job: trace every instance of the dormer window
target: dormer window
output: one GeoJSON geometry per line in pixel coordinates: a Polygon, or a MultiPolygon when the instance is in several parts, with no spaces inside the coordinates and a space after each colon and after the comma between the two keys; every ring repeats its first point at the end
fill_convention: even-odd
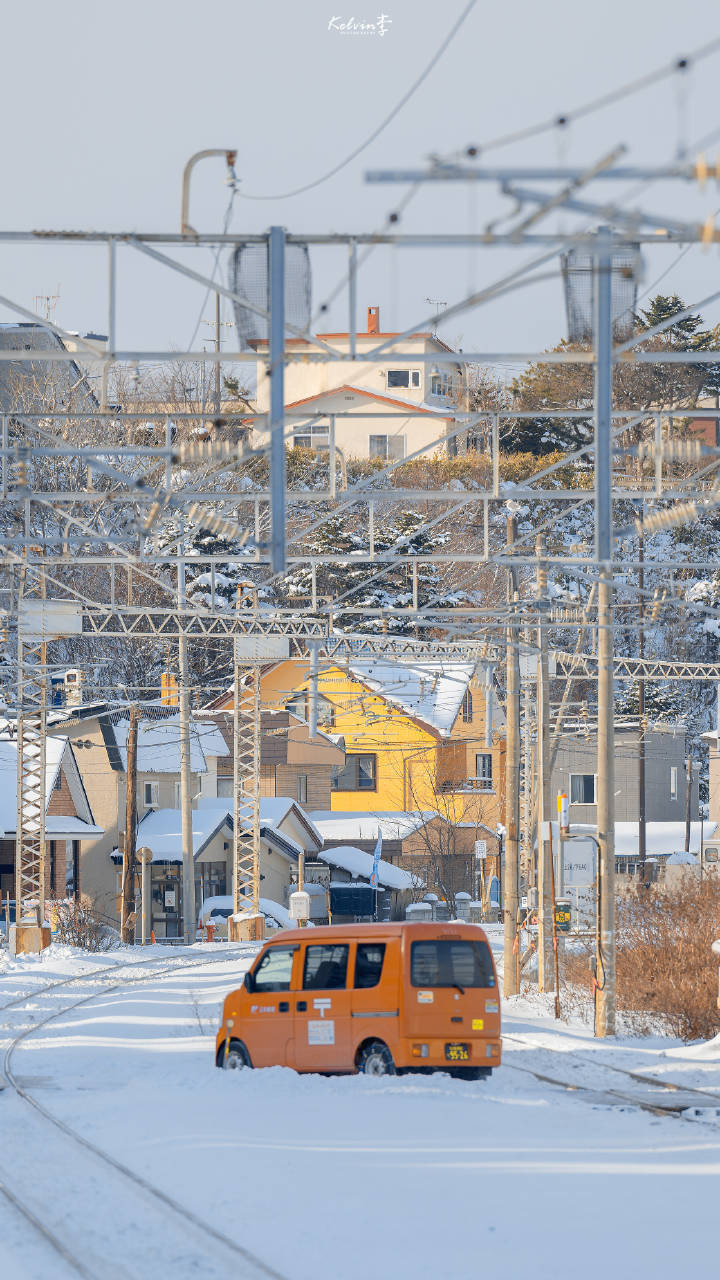
{"type": "Polygon", "coordinates": [[[420,370],[397,369],[393,370],[391,369],[387,371],[387,388],[420,388],[420,370]]]}

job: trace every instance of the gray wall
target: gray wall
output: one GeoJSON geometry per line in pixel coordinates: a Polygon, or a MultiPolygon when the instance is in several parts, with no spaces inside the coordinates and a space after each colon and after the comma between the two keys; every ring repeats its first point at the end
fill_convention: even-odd
{"type": "MultiPolygon", "coordinates": [[[[647,730],[645,741],[646,767],[646,821],[683,821],[685,817],[686,791],[685,748],[684,730],[680,728],[675,732],[657,728],[647,730]],[[671,799],[670,767],[677,767],[677,799],[671,799]]],[[[615,730],[615,792],[616,821],[638,821],[638,739],[636,730],[615,730]]],[[[597,752],[595,735],[589,740],[582,737],[561,737],[551,779],[551,790],[553,809],[557,792],[564,791],[570,796],[570,773],[597,773],[597,752]]],[[[595,824],[596,820],[596,805],[570,804],[570,822],[595,824]]],[[[698,819],[698,781],[693,779],[691,802],[691,819],[698,819]]]]}

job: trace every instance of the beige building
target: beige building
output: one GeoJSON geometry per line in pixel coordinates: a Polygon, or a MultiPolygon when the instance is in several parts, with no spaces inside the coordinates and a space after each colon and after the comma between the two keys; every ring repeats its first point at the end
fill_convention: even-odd
{"type": "MultiPolygon", "coordinates": [[[[342,357],[327,361],[288,361],[285,371],[285,394],[288,440],[297,447],[328,449],[332,428],[336,446],[345,458],[403,459],[422,449],[427,457],[447,451],[447,436],[456,425],[456,410],[461,384],[460,366],[452,360],[453,350],[432,332],[416,333],[396,344],[404,353],[417,354],[417,364],[394,361],[391,347],[373,360],[352,359],[349,333],[330,333],[318,335],[342,357]]],[[[369,307],[366,332],[356,334],[356,352],[364,356],[399,336],[381,331],[379,307],[369,307]]],[[[251,344],[258,351],[256,411],[269,412],[270,380],[268,374],[267,341],[257,339],[251,344]]],[[[287,347],[294,353],[312,346],[303,339],[288,339],[287,347]]],[[[267,431],[255,423],[256,444],[267,444],[267,431]]]]}
{"type": "MultiPolygon", "coordinates": [[[[73,748],[81,780],[97,823],[104,833],[97,838],[85,841],[81,847],[79,878],[83,893],[91,897],[100,911],[113,918],[117,915],[120,873],[110,857],[118,847],[125,823],[128,717],[116,711],[110,712],[104,702],[65,709],[49,727],[49,735],[68,739],[73,748]]],[[[137,762],[137,814],[139,822],[153,810],[180,808],[180,779],[179,719],[177,714],[161,714],[155,719],[142,719],[139,724],[137,762]]],[[[218,758],[228,755],[228,749],[218,728],[211,724],[201,724],[193,719],[191,723],[191,792],[196,802],[201,795],[213,797],[218,758]]]]}

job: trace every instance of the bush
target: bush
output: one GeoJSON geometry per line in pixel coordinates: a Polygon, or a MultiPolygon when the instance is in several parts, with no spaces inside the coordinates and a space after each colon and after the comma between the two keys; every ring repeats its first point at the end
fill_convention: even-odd
{"type": "MultiPolygon", "coordinates": [[[[720,877],[706,875],[703,880],[687,874],[678,888],[670,891],[659,883],[619,897],[617,921],[617,1005],[627,1027],[642,1035],[661,1030],[686,1041],[711,1038],[720,1031],[720,1011],[717,1006],[718,984],[718,961],[711,951],[711,943],[720,936],[720,877]]],[[[563,993],[563,1004],[573,1005],[583,988],[589,996],[592,980],[589,959],[592,950],[579,947],[565,953],[562,978],[574,989],[563,993]]]]}
{"type": "Polygon", "coordinates": [[[107,951],[117,943],[117,932],[99,919],[92,902],[88,897],[83,896],[78,899],[57,901],[51,904],[51,910],[57,921],[56,941],[80,948],[94,953],[107,951]]]}

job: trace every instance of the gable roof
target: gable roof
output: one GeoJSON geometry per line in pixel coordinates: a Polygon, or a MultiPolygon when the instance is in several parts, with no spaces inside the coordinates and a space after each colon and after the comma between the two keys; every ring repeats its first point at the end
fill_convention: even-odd
{"type": "Polygon", "coordinates": [[[298,408],[341,393],[350,393],[407,410],[413,413],[436,418],[441,420],[454,421],[456,414],[444,412],[425,402],[414,402],[391,396],[373,390],[369,388],[353,384],[343,384],[337,387],[317,392],[312,395],[290,403],[285,406],[286,410],[298,408]]]}
{"type": "MultiPolygon", "coordinates": [[[[64,770],[67,782],[76,811],[76,815],[55,815],[46,817],[46,831],[51,836],[74,835],[76,839],[103,834],[103,829],[95,825],[91,809],[81,781],[72,749],[67,739],[47,736],[46,741],[45,789],[45,807],[47,811],[60,770],[64,770]]],[[[17,739],[1,738],[0,743],[0,835],[14,839],[17,829],[17,802],[18,746],[17,739]]]]}
{"type": "Polygon", "coordinates": [[[429,727],[442,737],[449,737],[475,669],[474,663],[430,663],[414,664],[373,659],[349,664],[349,672],[373,692],[429,727]]]}
{"type": "Polygon", "coordinates": [[[447,820],[434,810],[405,812],[383,811],[374,812],[354,811],[312,811],[311,816],[324,841],[333,840],[350,841],[355,840],[376,841],[379,835],[385,841],[401,841],[434,819],[447,820]]]}

